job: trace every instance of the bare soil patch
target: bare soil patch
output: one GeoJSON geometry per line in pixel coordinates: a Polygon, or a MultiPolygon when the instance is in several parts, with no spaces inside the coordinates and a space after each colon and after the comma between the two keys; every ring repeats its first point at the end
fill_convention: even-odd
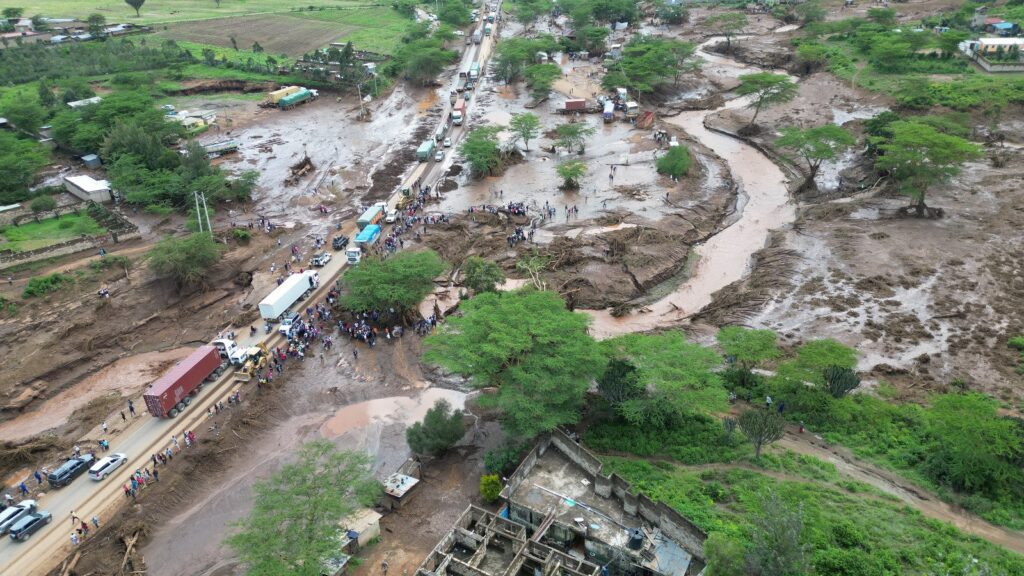
{"type": "Polygon", "coordinates": [[[158,27],[158,36],[179,40],[232,48],[231,38],[234,38],[240,48],[247,49],[258,41],[268,52],[296,57],[315,49],[321,48],[352,31],[355,27],[336,23],[276,14],[220,18],[167,24],[158,27]]]}

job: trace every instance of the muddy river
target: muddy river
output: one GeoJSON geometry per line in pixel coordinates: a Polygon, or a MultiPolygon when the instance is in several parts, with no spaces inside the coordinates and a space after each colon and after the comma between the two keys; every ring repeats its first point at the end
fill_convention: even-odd
{"type": "MultiPolygon", "coordinates": [[[[719,233],[695,248],[697,259],[689,278],[668,295],[645,307],[644,311],[616,318],[607,310],[586,310],[593,318],[591,332],[595,337],[604,338],[676,324],[696,313],[711,303],[713,294],[728,285],[741,279],[749,272],[752,254],[764,247],[771,231],[792,224],[796,215],[795,206],[791,200],[783,172],[764,154],[738,139],[709,130],[704,126],[704,119],[723,110],[743,108],[750,103],[747,98],[735,98],[716,110],[686,112],[664,120],[679,127],[724,159],[740,189],[736,214],[730,224],[719,233]]],[[[720,55],[706,52],[703,48],[722,39],[711,38],[696,53],[723,75],[733,75],[750,73],[758,70],[720,55]]]]}

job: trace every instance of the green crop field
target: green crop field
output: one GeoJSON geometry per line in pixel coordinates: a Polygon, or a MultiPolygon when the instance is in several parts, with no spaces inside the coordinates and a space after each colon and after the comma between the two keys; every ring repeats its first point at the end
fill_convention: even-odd
{"type": "Polygon", "coordinates": [[[83,235],[97,235],[107,231],[88,215],[83,214],[68,214],[61,217],[26,223],[19,226],[8,226],[0,230],[0,249],[7,249],[19,252],[33,250],[68,240],[83,235]]]}
{"type": "Polygon", "coordinates": [[[381,5],[377,2],[362,0],[318,0],[314,2],[295,0],[222,0],[219,5],[213,0],[147,0],[140,10],[140,17],[135,17],[135,11],[122,0],[12,0],[4,5],[22,7],[26,15],[40,14],[56,18],[74,17],[83,19],[93,13],[103,14],[109,22],[124,22],[138,24],[149,24],[175,22],[225,17],[287,12],[299,8],[305,9],[311,6],[329,8],[371,6],[381,5]]]}
{"type": "Polygon", "coordinates": [[[198,44],[230,48],[232,36],[240,49],[249,49],[256,41],[270,54],[297,57],[312,50],[325,47],[332,42],[352,41],[357,49],[389,54],[397,45],[409,21],[390,8],[373,7],[362,9],[344,9],[309,12],[294,12],[221,18],[174,23],[157,26],[157,36],[198,44]]]}

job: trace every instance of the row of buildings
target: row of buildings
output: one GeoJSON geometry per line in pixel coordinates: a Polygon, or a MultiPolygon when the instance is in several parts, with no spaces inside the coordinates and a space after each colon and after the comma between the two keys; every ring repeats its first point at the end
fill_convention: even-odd
{"type": "MultiPolygon", "coordinates": [[[[46,25],[45,29],[38,29],[31,18],[22,18],[15,20],[0,19],[0,27],[11,30],[7,32],[0,33],[0,37],[9,43],[15,40],[56,44],[78,41],[89,41],[95,38],[88,23],[71,18],[42,18],[46,25]]],[[[143,31],[149,29],[128,23],[120,23],[102,27],[101,36],[118,36],[143,31]]]]}

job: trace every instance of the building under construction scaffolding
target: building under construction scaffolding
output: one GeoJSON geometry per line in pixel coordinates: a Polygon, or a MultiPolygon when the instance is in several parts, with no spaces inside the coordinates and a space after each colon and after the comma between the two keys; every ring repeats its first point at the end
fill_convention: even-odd
{"type": "Polygon", "coordinates": [[[418,569],[416,576],[693,576],[702,573],[704,533],[672,508],[632,492],[629,484],[616,475],[605,476],[601,472],[601,463],[594,455],[564,434],[557,431],[539,442],[509,479],[501,494],[505,504],[498,516],[471,505],[418,569]]]}

